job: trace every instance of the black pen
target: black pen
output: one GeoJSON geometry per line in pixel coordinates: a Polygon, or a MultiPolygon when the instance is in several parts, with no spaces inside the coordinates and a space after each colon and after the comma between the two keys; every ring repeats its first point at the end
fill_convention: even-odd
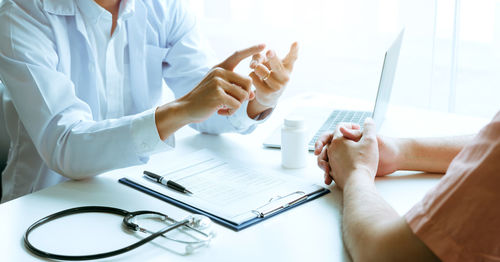
{"type": "Polygon", "coordinates": [[[188,190],[183,186],[171,180],[166,180],[164,177],[148,171],[144,171],[143,174],[144,172],[145,177],[156,182],[164,185],[179,192],[184,193],[193,194],[192,192],[188,190]]]}

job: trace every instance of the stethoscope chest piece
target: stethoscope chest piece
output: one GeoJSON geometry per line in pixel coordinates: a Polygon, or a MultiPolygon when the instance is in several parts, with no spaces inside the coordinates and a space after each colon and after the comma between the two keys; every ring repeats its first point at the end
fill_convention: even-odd
{"type": "Polygon", "coordinates": [[[187,218],[190,219],[190,226],[199,230],[210,230],[212,226],[212,222],[211,219],[205,216],[196,214],[194,214],[187,218]]]}

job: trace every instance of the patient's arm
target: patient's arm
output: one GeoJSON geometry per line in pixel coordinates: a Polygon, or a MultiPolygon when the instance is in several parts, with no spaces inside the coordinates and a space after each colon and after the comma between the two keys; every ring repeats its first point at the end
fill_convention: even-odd
{"type": "Polygon", "coordinates": [[[431,251],[414,235],[404,219],[389,206],[376,190],[374,180],[379,162],[379,148],[374,121],[369,119],[364,122],[364,133],[359,141],[354,141],[345,137],[345,132],[336,132],[327,149],[328,153],[329,163],[333,170],[332,175],[337,186],[343,190],[343,216],[342,220],[344,241],[346,247],[354,261],[436,261],[437,259],[431,251]]]}
{"type": "Polygon", "coordinates": [[[377,193],[373,181],[361,179],[351,179],[344,185],[343,194],[343,234],[345,245],[354,261],[440,261],[411,230],[404,218],[397,214],[385,200],[377,193]]]}
{"type": "MultiPolygon", "coordinates": [[[[393,173],[398,170],[411,170],[428,172],[433,173],[445,173],[452,160],[468,142],[472,139],[471,135],[467,136],[463,136],[434,138],[397,138],[377,136],[379,152],[379,160],[377,176],[382,176],[393,173]]],[[[315,150],[315,154],[318,155],[318,166],[325,171],[325,183],[329,185],[332,181],[330,177],[330,169],[326,152],[327,145],[332,141],[334,133],[321,136],[316,143],[315,150]]],[[[358,142],[362,134],[359,130],[359,126],[355,124],[344,124],[339,126],[337,132],[349,139],[358,142]]]]}
{"type": "Polygon", "coordinates": [[[400,151],[398,155],[398,170],[415,170],[436,173],[445,173],[449,165],[453,159],[472,138],[472,136],[461,136],[457,137],[429,138],[401,138],[395,139],[400,151]]]}

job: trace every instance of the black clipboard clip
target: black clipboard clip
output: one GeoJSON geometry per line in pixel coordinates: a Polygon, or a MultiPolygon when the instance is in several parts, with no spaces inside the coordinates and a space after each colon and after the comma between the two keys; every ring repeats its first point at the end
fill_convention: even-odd
{"type": "Polygon", "coordinates": [[[265,218],[265,217],[280,211],[284,209],[308,200],[308,196],[305,192],[301,191],[296,191],[284,196],[276,196],[272,198],[265,204],[251,211],[253,213],[260,218],[265,218]]]}

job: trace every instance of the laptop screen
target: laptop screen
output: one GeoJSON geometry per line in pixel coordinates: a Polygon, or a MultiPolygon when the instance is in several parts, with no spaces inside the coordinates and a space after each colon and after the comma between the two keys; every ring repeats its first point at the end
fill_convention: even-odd
{"type": "Polygon", "coordinates": [[[390,47],[385,54],[384,62],[383,66],[376,99],[372,117],[379,129],[381,125],[385,116],[390,98],[392,87],[394,80],[396,70],[401,46],[404,33],[404,28],[400,33],[397,38],[390,47]]]}

